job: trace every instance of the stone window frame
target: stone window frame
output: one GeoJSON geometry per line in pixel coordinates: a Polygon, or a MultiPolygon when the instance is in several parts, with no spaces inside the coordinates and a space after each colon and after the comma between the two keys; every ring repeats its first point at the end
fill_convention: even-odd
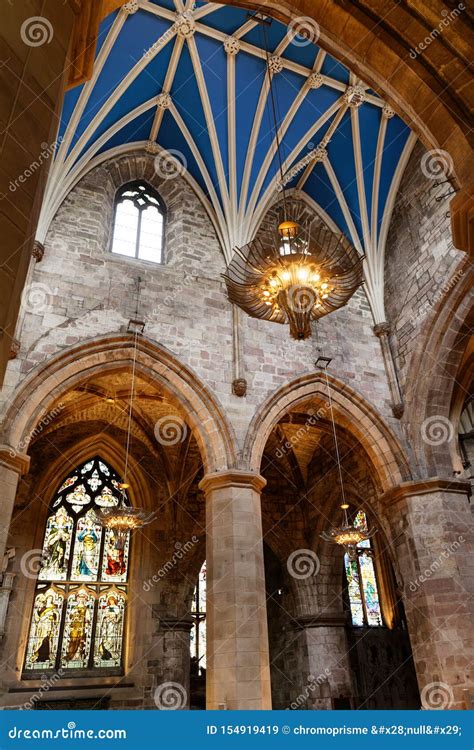
{"type": "Polygon", "coordinates": [[[109,253],[115,259],[124,260],[128,262],[136,262],[154,265],[155,266],[163,266],[166,264],[165,259],[165,252],[166,248],[165,243],[166,236],[167,208],[164,200],[161,195],[149,181],[143,178],[137,178],[128,181],[120,185],[116,190],[114,200],[109,245],[109,253]],[[147,191],[158,201],[159,206],[159,210],[162,216],[162,226],[160,260],[151,260],[139,257],[138,252],[139,248],[140,224],[137,233],[136,252],[135,256],[129,256],[113,251],[114,232],[118,205],[121,201],[124,192],[140,185],[145,186],[147,191]]]}

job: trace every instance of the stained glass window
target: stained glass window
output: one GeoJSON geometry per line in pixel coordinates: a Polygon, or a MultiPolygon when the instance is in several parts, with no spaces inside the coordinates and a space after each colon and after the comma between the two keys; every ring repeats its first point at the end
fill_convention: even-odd
{"type": "Polygon", "coordinates": [[[159,263],[163,261],[164,207],[157,193],[149,186],[141,182],[132,182],[122,187],[116,195],[112,249],[113,253],[159,263]]]}
{"type": "Polygon", "coordinates": [[[196,587],[194,591],[191,612],[193,619],[193,624],[191,632],[191,657],[195,659],[199,668],[206,668],[206,562],[204,562],[200,571],[196,587]]]}
{"type": "Polygon", "coordinates": [[[93,509],[116,505],[120,499],[119,491],[120,477],[101,459],[97,457],[74,469],[67,478],[63,479],[53,499],[45,530],[42,558],[34,601],[25,661],[24,671],[36,677],[37,673],[61,668],[78,674],[82,670],[121,669],[130,544],[129,534],[124,538],[116,536],[112,530],[103,530],[97,519],[93,509]]]}
{"type": "MultiPolygon", "coordinates": [[[[352,623],[355,627],[372,626],[382,626],[383,622],[381,613],[379,593],[373,559],[373,549],[371,539],[360,542],[357,546],[355,559],[351,559],[346,552],[344,558],[345,570],[352,623]]],[[[368,529],[366,514],[362,511],[358,511],[354,520],[354,526],[363,529],[368,529]]]]}

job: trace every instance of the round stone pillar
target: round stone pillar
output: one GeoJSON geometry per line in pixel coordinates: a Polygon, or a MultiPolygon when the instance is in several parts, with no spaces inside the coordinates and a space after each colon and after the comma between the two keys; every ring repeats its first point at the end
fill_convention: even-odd
{"type": "Polygon", "coordinates": [[[266,482],[260,475],[242,471],[228,471],[205,475],[200,485],[206,496],[207,622],[207,654],[206,697],[207,709],[271,709],[271,697],[263,548],[260,493],[266,482]]]}
{"type": "Polygon", "coordinates": [[[470,490],[469,483],[450,479],[431,478],[424,481],[408,482],[389,492],[384,497],[392,527],[393,543],[402,580],[403,598],[422,705],[426,708],[461,709],[472,700],[472,685],[469,674],[474,646],[472,624],[474,591],[472,569],[473,550],[472,541],[472,515],[468,498],[470,490]]]}

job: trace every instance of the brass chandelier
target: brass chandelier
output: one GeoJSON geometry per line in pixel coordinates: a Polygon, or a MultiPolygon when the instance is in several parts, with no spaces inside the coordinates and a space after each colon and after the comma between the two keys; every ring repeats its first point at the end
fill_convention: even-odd
{"type": "Polygon", "coordinates": [[[295,216],[290,216],[287,203],[280,143],[266,26],[269,21],[256,15],[252,18],[262,24],[265,47],[274,132],[282,191],[284,220],[279,223],[277,231],[255,239],[240,249],[236,247],[234,256],[224,275],[229,300],[251,316],[283,324],[288,323],[291,336],[300,341],[311,336],[311,322],[344,306],[363,281],[363,258],[342,234],[336,235],[326,226],[314,221],[298,222],[295,216]]]}
{"type": "Polygon", "coordinates": [[[251,316],[283,324],[288,323],[293,339],[302,340],[311,336],[311,323],[345,305],[362,282],[363,268],[363,259],[343,235],[336,235],[316,220],[308,221],[303,225],[293,220],[284,220],[273,235],[269,232],[256,238],[241,249],[236,249],[235,254],[224,275],[229,300],[251,316]]]}

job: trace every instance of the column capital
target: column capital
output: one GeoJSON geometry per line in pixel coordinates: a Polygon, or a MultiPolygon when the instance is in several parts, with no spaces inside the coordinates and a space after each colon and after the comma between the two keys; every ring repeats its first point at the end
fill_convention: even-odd
{"type": "Polygon", "coordinates": [[[17,451],[11,446],[3,444],[0,447],[0,465],[5,466],[5,467],[14,471],[19,475],[23,475],[28,472],[30,463],[30,456],[26,454],[17,451]]]}
{"type": "Polygon", "coordinates": [[[189,617],[189,618],[168,617],[164,617],[159,619],[159,625],[162,630],[166,631],[181,632],[185,632],[189,633],[191,631],[193,624],[193,619],[189,617]]]}
{"type": "Polygon", "coordinates": [[[427,479],[405,482],[385,492],[380,498],[381,502],[387,505],[394,504],[403,499],[413,496],[417,496],[439,492],[446,492],[452,494],[470,495],[471,487],[470,482],[465,480],[436,477],[427,478],[427,479]]]}
{"type": "Polygon", "coordinates": [[[381,336],[390,334],[391,330],[391,327],[389,322],[388,321],[384,321],[377,324],[373,327],[373,331],[375,335],[376,336],[380,338],[381,336]]]}
{"type": "Polygon", "coordinates": [[[234,469],[205,474],[198,487],[207,494],[210,491],[230,487],[248,487],[258,492],[260,492],[266,484],[266,480],[259,474],[252,472],[241,470],[234,469]]]}
{"type": "Polygon", "coordinates": [[[294,618],[294,622],[291,627],[296,630],[304,630],[308,628],[327,627],[343,627],[347,625],[349,618],[348,613],[342,612],[329,612],[325,613],[313,614],[304,615],[294,618]]]}

